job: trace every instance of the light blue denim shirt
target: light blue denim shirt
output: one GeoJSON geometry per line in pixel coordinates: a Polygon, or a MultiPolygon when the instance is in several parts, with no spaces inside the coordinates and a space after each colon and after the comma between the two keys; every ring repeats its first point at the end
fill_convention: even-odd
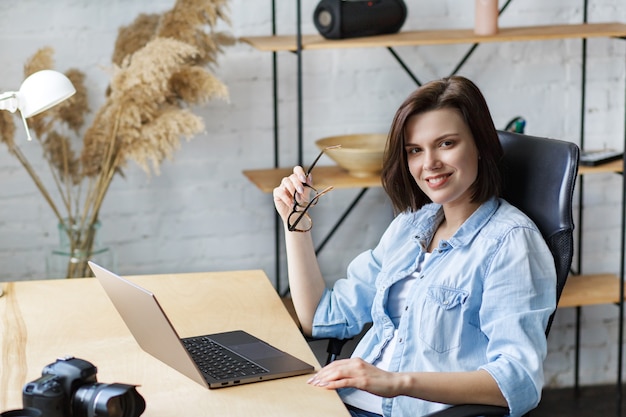
{"type": "MultiPolygon", "coordinates": [[[[409,293],[398,328],[398,343],[390,365],[390,371],[451,372],[484,369],[493,376],[508,403],[511,417],[521,416],[538,404],[544,379],[543,364],[547,349],[544,329],[550,315],[556,307],[556,276],[553,258],[538,229],[523,213],[502,199],[493,198],[480,206],[449,240],[439,243],[409,293]]],[[[314,317],[313,336],[347,338],[357,335],[366,323],[374,323],[352,354],[371,363],[379,357],[383,348],[393,335],[394,325],[386,310],[389,287],[415,271],[421,252],[425,250],[443,216],[440,205],[430,204],[416,212],[400,214],[393,220],[376,247],[357,256],[349,265],[346,278],[338,280],[332,288],[325,291],[314,317]]],[[[404,396],[383,399],[383,416],[421,416],[447,406],[404,396]]]]}

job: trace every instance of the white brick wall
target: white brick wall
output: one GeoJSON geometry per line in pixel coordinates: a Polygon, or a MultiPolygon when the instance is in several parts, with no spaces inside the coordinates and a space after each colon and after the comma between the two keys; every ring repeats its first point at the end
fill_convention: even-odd
{"type": "MultiPolygon", "coordinates": [[[[274,278],[274,221],[271,195],[261,193],[241,175],[241,170],[272,166],[271,56],[242,44],[229,48],[220,59],[218,74],[230,88],[230,103],[213,102],[198,111],[205,119],[208,132],[183,145],[173,161],[164,163],[161,176],[148,179],[137,167],[128,166],[125,179],[116,178],[101,213],[103,241],[117,252],[119,273],[134,274],[260,268],[274,278]]],[[[23,61],[44,44],[55,48],[57,69],[77,67],[87,72],[92,108],[99,108],[107,81],[106,72],[118,27],[132,21],[139,12],[159,12],[171,7],[173,0],[132,1],[60,0],[0,0],[0,91],[14,90],[20,85],[23,61]]],[[[496,126],[503,127],[512,116],[523,115],[528,120],[527,133],[562,138],[578,143],[580,115],[580,40],[483,44],[460,71],[480,85],[491,105],[496,126]]],[[[356,132],[385,132],[396,107],[415,86],[385,50],[359,49],[347,50],[308,51],[304,56],[305,159],[315,156],[314,140],[322,136],[356,132]]],[[[54,217],[18,163],[0,147],[0,281],[44,278],[45,258],[58,239],[54,217]]],[[[622,148],[624,139],[625,41],[594,39],[589,41],[586,144],[622,148]]],[[[586,179],[584,260],[585,272],[619,272],[620,177],[600,174],[586,179]]],[[[392,215],[382,190],[369,190],[363,201],[319,257],[329,282],[342,275],[346,262],[359,252],[375,243],[392,215]]],[[[583,309],[582,384],[614,381],[616,373],[617,309],[611,305],[583,309]]],[[[582,0],[514,0],[500,20],[502,26],[579,22],[582,18],[582,0]]],[[[470,27],[473,22],[473,1],[406,1],[410,12],[404,29],[470,27]]],[[[290,167],[296,160],[295,57],[291,54],[279,53],[281,165],[290,167]]],[[[572,381],[573,310],[560,310],[551,338],[547,378],[549,385],[570,385],[572,381]]],[[[469,45],[396,48],[422,81],[449,74],[469,45]]],[[[270,0],[231,0],[232,32],[237,36],[268,35],[271,29],[270,0]]],[[[315,237],[318,241],[359,190],[335,190],[316,209],[315,237]]],[[[589,22],[626,21],[626,11],[621,0],[590,0],[589,22]]],[[[295,1],[277,0],[279,33],[295,32],[295,1]]],[[[303,33],[315,33],[311,18],[317,0],[303,0],[303,33]]],[[[35,144],[23,143],[22,149],[41,166],[40,151],[35,144]]]]}

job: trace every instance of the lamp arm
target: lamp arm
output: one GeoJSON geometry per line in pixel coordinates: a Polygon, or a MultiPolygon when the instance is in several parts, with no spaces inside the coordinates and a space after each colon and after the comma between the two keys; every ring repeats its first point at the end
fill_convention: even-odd
{"type": "Polygon", "coordinates": [[[21,110],[20,112],[20,116],[22,121],[25,128],[27,139],[29,141],[33,140],[32,139],[26,118],[22,112],[21,110]]]}
{"type": "Polygon", "coordinates": [[[0,94],[0,110],[7,110],[13,113],[18,109],[18,99],[17,92],[8,92],[0,94]]]}
{"type": "MultiPolygon", "coordinates": [[[[18,102],[18,92],[7,92],[0,94],[0,110],[7,110],[13,113],[19,109],[18,102]]],[[[26,119],[20,110],[20,116],[25,128],[28,141],[32,140],[26,119]]]]}

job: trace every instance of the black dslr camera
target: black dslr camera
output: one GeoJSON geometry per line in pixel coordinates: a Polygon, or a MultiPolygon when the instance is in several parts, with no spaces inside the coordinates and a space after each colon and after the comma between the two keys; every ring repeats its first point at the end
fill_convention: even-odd
{"type": "Polygon", "coordinates": [[[97,368],[88,361],[72,357],[60,359],[44,368],[40,378],[26,384],[23,388],[23,405],[26,410],[34,411],[38,410],[44,417],[136,417],[141,415],[145,409],[145,400],[136,390],[136,386],[117,383],[109,384],[98,383],[96,378],[97,368]]]}

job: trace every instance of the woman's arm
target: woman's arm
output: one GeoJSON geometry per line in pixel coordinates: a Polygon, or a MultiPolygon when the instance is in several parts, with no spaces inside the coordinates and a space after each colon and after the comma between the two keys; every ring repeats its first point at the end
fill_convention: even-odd
{"type": "Polygon", "coordinates": [[[469,403],[502,406],[507,407],[508,405],[496,382],[487,371],[482,370],[463,372],[389,372],[381,370],[370,364],[358,358],[334,361],[322,369],[313,377],[308,382],[313,385],[330,389],[353,387],[384,397],[393,397],[402,395],[445,404],[465,404],[469,403]]]}
{"type": "Polygon", "coordinates": [[[308,191],[301,184],[308,181],[302,168],[298,166],[294,168],[293,173],[288,177],[283,178],[280,185],[273,190],[274,203],[277,211],[282,219],[285,232],[285,238],[290,290],[295,309],[303,331],[306,335],[311,335],[313,319],[316,310],[325,288],[325,283],[318,264],[310,232],[289,232],[287,225],[287,220],[293,208],[294,193],[304,194],[308,191]]]}

